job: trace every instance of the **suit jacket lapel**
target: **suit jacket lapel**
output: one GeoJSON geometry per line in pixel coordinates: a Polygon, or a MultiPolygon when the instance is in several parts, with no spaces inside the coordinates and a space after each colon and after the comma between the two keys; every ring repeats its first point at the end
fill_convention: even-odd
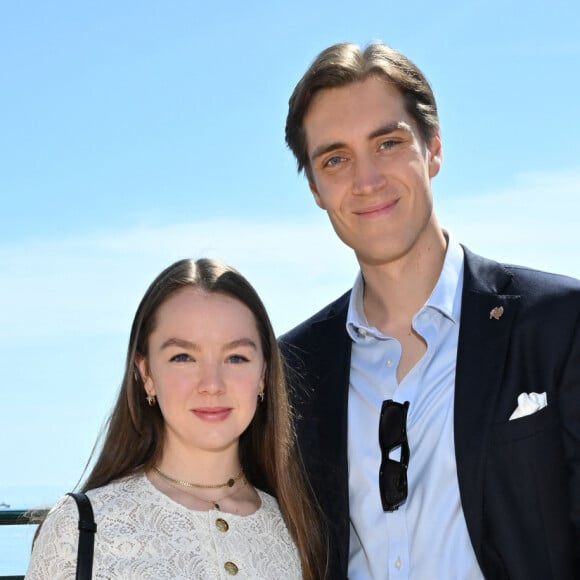
{"type": "Polygon", "coordinates": [[[339,463],[343,462],[338,460],[346,454],[347,414],[351,343],[345,327],[346,321],[346,307],[333,313],[327,320],[315,324],[313,329],[320,337],[317,342],[319,350],[318,357],[320,373],[320,388],[316,398],[317,414],[321,421],[320,428],[320,436],[328,457],[332,457],[339,463]]]}
{"type": "Polygon", "coordinates": [[[456,462],[461,499],[468,530],[477,556],[481,563],[483,500],[483,484],[487,447],[495,403],[500,389],[512,326],[519,305],[519,296],[505,293],[513,276],[500,264],[476,256],[465,249],[465,269],[456,375],[454,421],[456,462]]]}
{"type": "Polygon", "coordinates": [[[350,369],[351,341],[346,331],[346,318],[350,292],[336,302],[326,318],[315,323],[312,328],[313,336],[316,343],[316,355],[318,378],[316,392],[312,402],[312,416],[316,417],[318,434],[314,439],[320,445],[319,456],[324,459],[323,472],[318,474],[320,480],[325,480],[322,489],[328,490],[326,494],[319,498],[324,511],[328,517],[334,530],[338,561],[334,563],[342,576],[347,571],[349,548],[349,504],[348,481],[347,440],[348,416],[348,396],[350,369]]]}

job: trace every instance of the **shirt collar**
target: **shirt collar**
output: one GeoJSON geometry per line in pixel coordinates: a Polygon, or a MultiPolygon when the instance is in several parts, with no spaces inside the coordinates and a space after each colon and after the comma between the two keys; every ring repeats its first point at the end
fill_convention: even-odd
{"type": "Polygon", "coordinates": [[[353,341],[358,341],[362,339],[368,334],[376,336],[377,329],[369,325],[364,312],[363,303],[364,281],[361,270],[359,270],[352,289],[347,313],[346,326],[347,331],[353,341]]]}
{"type": "MultiPolygon", "coordinates": [[[[461,300],[463,285],[464,253],[462,247],[454,237],[446,231],[443,231],[448,243],[443,265],[439,278],[428,300],[419,312],[427,308],[436,310],[456,324],[460,321],[461,300]]],[[[375,337],[383,336],[379,330],[369,324],[363,309],[364,281],[361,270],[359,270],[353,286],[350,298],[346,322],[347,331],[353,341],[359,341],[368,335],[375,337]]]]}
{"type": "Polygon", "coordinates": [[[464,255],[463,249],[456,239],[450,235],[447,231],[443,232],[448,241],[448,245],[441,273],[435,287],[425,305],[425,307],[431,307],[437,309],[454,323],[459,323],[463,285],[464,255]]]}

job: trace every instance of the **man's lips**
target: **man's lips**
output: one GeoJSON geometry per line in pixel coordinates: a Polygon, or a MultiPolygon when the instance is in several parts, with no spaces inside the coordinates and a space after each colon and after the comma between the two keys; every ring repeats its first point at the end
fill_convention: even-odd
{"type": "Polygon", "coordinates": [[[204,407],[200,408],[196,408],[192,409],[193,414],[197,417],[205,421],[215,422],[224,420],[228,417],[231,412],[231,408],[223,407],[204,407]]]}
{"type": "Polygon", "coordinates": [[[354,213],[362,217],[373,217],[378,216],[385,215],[391,212],[398,202],[398,199],[386,202],[384,202],[356,210],[354,213]]]}

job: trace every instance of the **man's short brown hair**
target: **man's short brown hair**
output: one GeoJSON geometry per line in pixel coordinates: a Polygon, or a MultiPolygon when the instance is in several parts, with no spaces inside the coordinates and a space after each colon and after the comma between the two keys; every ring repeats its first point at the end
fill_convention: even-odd
{"type": "Polygon", "coordinates": [[[348,43],[335,44],[320,53],[297,84],[289,101],[289,108],[286,123],[286,142],[296,158],[299,171],[305,170],[308,178],[312,178],[303,123],[313,98],[320,90],[342,87],[375,76],[393,84],[400,92],[404,99],[407,112],[416,122],[421,135],[425,142],[429,143],[439,127],[436,101],[428,81],[416,65],[401,53],[379,41],[368,45],[364,50],[356,44],[348,43]]]}

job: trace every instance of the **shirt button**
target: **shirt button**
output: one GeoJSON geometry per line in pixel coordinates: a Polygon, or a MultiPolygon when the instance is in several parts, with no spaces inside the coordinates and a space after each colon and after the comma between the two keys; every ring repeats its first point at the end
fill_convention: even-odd
{"type": "Polygon", "coordinates": [[[237,565],[234,563],[229,561],[224,564],[224,567],[227,573],[231,575],[235,575],[239,572],[237,565]]]}
{"type": "Polygon", "coordinates": [[[366,329],[365,329],[361,327],[360,326],[357,330],[358,334],[362,337],[366,337],[367,333],[366,329]]]}
{"type": "Polygon", "coordinates": [[[395,562],[395,567],[398,569],[396,570],[400,570],[402,566],[402,562],[400,558],[396,558],[398,559],[395,562]]]}
{"type": "Polygon", "coordinates": [[[229,527],[228,523],[223,519],[222,518],[218,518],[217,520],[216,518],[215,524],[218,530],[222,532],[224,532],[228,531],[229,527]]]}
{"type": "Polygon", "coordinates": [[[386,365],[387,367],[391,367],[393,365],[393,361],[390,359],[389,358],[386,362],[386,365]]]}

